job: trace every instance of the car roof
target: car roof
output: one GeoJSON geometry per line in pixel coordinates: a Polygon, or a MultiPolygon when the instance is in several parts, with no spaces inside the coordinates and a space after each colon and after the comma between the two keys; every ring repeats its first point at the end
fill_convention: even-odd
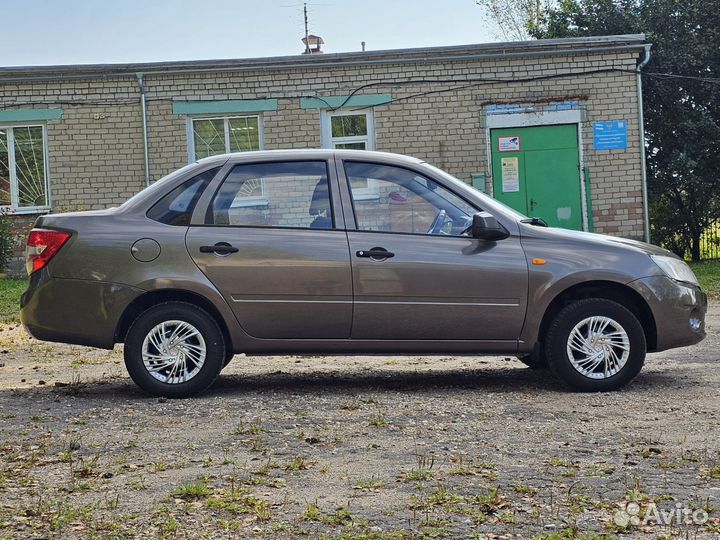
{"type": "Polygon", "coordinates": [[[399,154],[387,152],[360,150],[311,149],[282,149],[280,150],[267,150],[232,153],[217,155],[202,159],[197,162],[201,164],[226,161],[230,158],[237,162],[262,160],[263,159],[274,160],[286,158],[293,159],[305,158],[312,159],[327,159],[333,156],[344,159],[370,160],[400,164],[404,162],[409,165],[423,163],[424,161],[417,158],[399,154]]]}

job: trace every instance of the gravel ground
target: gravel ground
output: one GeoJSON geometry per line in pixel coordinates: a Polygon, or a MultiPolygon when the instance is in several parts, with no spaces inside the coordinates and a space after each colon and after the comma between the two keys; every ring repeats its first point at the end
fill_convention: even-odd
{"type": "Polygon", "coordinates": [[[698,346],[651,355],[641,375],[622,392],[595,394],[566,393],[546,372],[527,369],[515,359],[470,357],[236,357],[211,391],[196,399],[178,401],[150,398],[135,387],[125,374],[121,353],[34,342],[17,325],[0,325],[0,538],[343,538],[347,539],[474,538],[598,539],[603,538],[720,538],[720,410],[718,358],[720,306],[711,305],[708,323],[709,337],[698,346]],[[678,523],[678,510],[695,511],[696,522],[678,523]]]}

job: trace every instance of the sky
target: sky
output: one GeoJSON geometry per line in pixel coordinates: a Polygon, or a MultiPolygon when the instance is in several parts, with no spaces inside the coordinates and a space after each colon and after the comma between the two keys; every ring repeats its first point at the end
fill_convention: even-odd
{"type": "MultiPolygon", "coordinates": [[[[0,0],[2,32],[0,43],[0,66],[141,62],[256,57],[300,54],[304,47],[300,40],[304,36],[302,9],[303,2],[296,0],[0,0]]],[[[361,51],[361,42],[365,40],[367,50],[453,45],[497,41],[496,33],[473,0],[317,0],[308,2],[310,32],[325,39],[324,52],[361,51]]]]}

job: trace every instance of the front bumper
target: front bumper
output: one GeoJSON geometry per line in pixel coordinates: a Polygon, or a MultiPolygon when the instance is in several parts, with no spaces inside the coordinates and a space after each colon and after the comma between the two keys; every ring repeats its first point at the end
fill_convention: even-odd
{"type": "Polygon", "coordinates": [[[127,306],[144,291],[129,286],[106,282],[85,280],[53,278],[43,269],[31,275],[28,288],[21,298],[20,318],[27,331],[36,339],[110,349],[114,346],[115,334],[119,320],[127,306]]]}
{"type": "Polygon", "coordinates": [[[629,285],[639,292],[647,302],[652,312],[656,324],[657,344],[653,351],[659,351],[696,344],[705,338],[705,316],[707,309],[707,296],[700,288],[689,284],[681,283],[664,276],[653,276],[632,281],[629,285]]]}

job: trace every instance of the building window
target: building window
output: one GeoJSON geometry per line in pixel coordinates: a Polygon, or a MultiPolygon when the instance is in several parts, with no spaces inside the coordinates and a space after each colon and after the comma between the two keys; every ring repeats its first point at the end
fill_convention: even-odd
{"type": "Polygon", "coordinates": [[[29,212],[46,210],[49,206],[48,185],[46,132],[44,126],[40,125],[33,126],[0,126],[0,210],[7,212],[29,212]]]}
{"type": "MultiPolygon", "coordinates": [[[[213,118],[190,118],[191,135],[190,140],[190,157],[192,161],[215,155],[234,152],[257,151],[263,148],[262,120],[259,115],[245,116],[219,117],[213,118]]],[[[252,183],[248,183],[238,197],[237,204],[247,206],[261,206],[266,204],[264,183],[261,178],[252,183]]]]}
{"type": "Polygon", "coordinates": [[[374,120],[372,112],[343,111],[323,111],[322,126],[322,135],[324,147],[328,148],[362,150],[374,150],[374,120]]]}
{"type": "MultiPolygon", "coordinates": [[[[363,112],[353,111],[322,111],[322,132],[323,146],[327,148],[357,150],[375,150],[374,116],[372,111],[363,112]]],[[[373,179],[354,179],[352,183],[353,194],[357,200],[368,199],[374,199],[379,196],[378,185],[373,179]]]]}
{"type": "Polygon", "coordinates": [[[191,144],[190,155],[192,161],[215,155],[233,152],[240,152],[260,150],[263,146],[261,117],[257,115],[242,116],[211,118],[190,118],[191,135],[190,140],[191,144]]]}

